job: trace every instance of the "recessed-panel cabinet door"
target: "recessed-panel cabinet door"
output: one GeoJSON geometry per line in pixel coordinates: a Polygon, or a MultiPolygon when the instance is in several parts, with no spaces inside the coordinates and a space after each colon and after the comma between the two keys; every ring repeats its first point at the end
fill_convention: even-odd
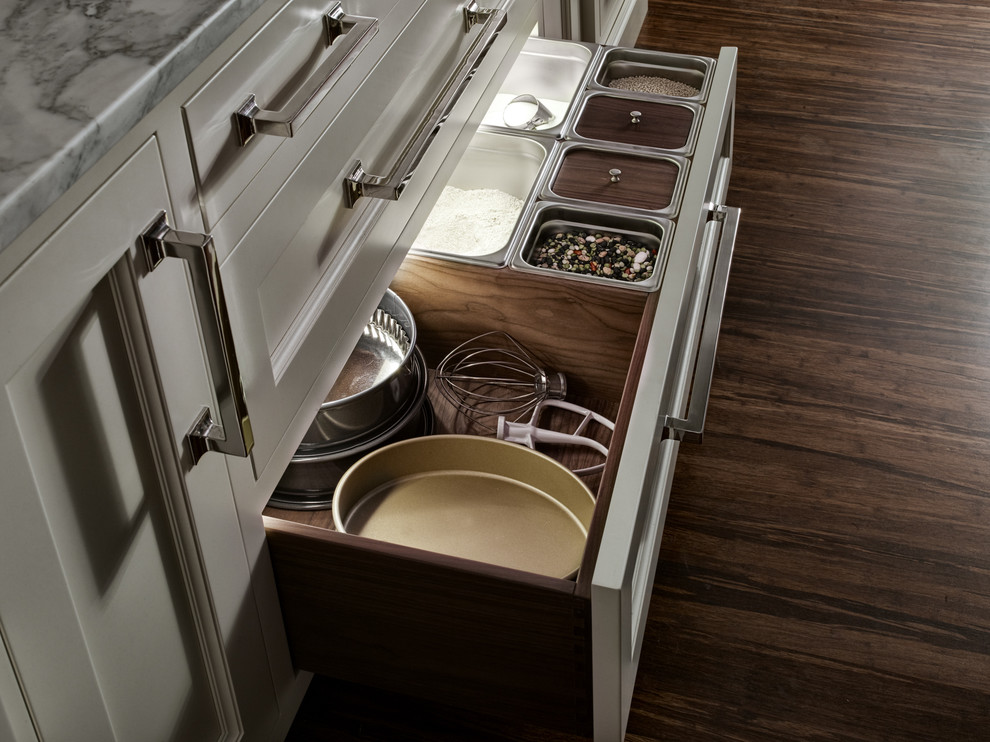
{"type": "MultiPolygon", "coordinates": [[[[0,632],[16,685],[1,683],[4,709],[28,709],[39,740],[218,740],[239,738],[241,730],[219,624],[206,584],[186,485],[154,361],[141,300],[141,281],[147,278],[135,248],[135,239],[156,211],[169,205],[157,144],[150,140],[0,287],[0,465],[3,515],[0,519],[0,632]]],[[[189,364],[190,387],[195,389],[199,361],[189,364]]],[[[28,738],[22,723],[15,739],[28,738]]]]}
{"type": "Polygon", "coordinates": [[[21,694],[18,682],[11,665],[4,644],[0,640],[0,739],[4,742],[36,742],[37,739],[27,706],[21,694]]]}

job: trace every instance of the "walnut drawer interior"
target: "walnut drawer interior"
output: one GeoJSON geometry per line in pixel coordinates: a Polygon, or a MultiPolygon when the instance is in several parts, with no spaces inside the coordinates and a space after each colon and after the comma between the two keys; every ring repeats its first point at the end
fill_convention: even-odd
{"type": "MultiPolygon", "coordinates": [[[[418,344],[431,369],[455,345],[489,330],[503,330],[517,339],[549,366],[568,375],[568,399],[600,412],[617,421],[605,472],[585,481],[599,496],[581,568],[575,580],[557,579],[379,542],[334,531],[330,511],[265,510],[265,525],[290,648],[298,668],[495,715],[510,713],[514,718],[579,733],[591,733],[591,629],[590,584],[627,420],[656,295],[510,270],[467,265],[415,255],[406,260],[391,286],[410,308],[417,324],[418,344]]],[[[437,406],[437,432],[466,432],[463,419],[437,406]]]]}

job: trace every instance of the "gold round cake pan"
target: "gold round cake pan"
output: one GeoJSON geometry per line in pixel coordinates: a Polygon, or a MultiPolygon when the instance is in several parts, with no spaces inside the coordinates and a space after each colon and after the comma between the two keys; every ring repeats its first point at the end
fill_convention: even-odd
{"type": "Polygon", "coordinates": [[[549,457],[513,443],[473,436],[439,435],[398,442],[368,454],[347,471],[337,485],[333,500],[333,517],[336,528],[344,532],[434,552],[560,578],[574,577],[580,565],[595,503],[592,493],[571,471],[549,457]]]}

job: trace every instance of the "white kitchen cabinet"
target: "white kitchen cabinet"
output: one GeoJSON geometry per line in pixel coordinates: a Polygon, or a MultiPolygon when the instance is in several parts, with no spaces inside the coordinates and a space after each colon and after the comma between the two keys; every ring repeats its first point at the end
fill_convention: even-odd
{"type": "MultiPolygon", "coordinates": [[[[264,544],[261,511],[294,446],[291,440],[360,332],[362,311],[388,283],[394,234],[414,213],[431,175],[466,136],[461,132],[476,113],[477,92],[436,110],[447,118],[440,137],[419,143],[429,150],[412,182],[399,178],[404,202],[363,198],[352,211],[336,204],[328,216],[320,211],[328,199],[337,200],[352,156],[360,154],[369,172],[384,172],[421,112],[417,98],[442,86],[457,58],[484,57],[473,42],[482,35],[498,44],[484,67],[460,70],[480,90],[535,23],[534,1],[516,1],[507,33],[495,34],[495,22],[467,25],[463,2],[437,0],[412,23],[397,22],[392,3],[359,3],[388,9],[372,40],[387,49],[400,33],[415,44],[383,64],[374,54],[352,63],[293,139],[248,150],[248,167],[263,163],[257,178],[210,180],[231,164],[207,162],[192,140],[185,164],[175,148],[179,106],[161,105],[135,131],[154,132],[129,160],[118,145],[106,160],[126,163],[111,175],[64,220],[47,218],[30,230],[41,242],[16,251],[29,257],[2,279],[0,305],[5,352],[0,370],[7,392],[0,414],[0,454],[12,496],[4,500],[19,516],[0,525],[0,625],[11,668],[1,687],[8,725],[23,737],[25,718],[42,739],[58,739],[71,728],[75,739],[276,738],[284,730],[306,685],[291,664],[264,544]],[[184,240],[216,244],[223,268],[215,273],[232,301],[233,354],[243,356],[248,406],[235,406],[240,420],[217,419],[239,375],[217,382],[215,350],[185,262],[167,257],[151,271],[138,239],[160,212],[189,225],[190,202],[170,202],[160,152],[166,153],[171,194],[185,200],[196,183],[205,224],[217,221],[214,237],[185,232],[184,240]],[[225,438],[241,427],[247,435],[239,457],[191,450],[187,434],[206,409],[223,425],[225,438]],[[347,223],[343,248],[325,251],[321,242],[291,239],[296,227],[310,238],[328,219],[347,223]],[[338,174],[316,162],[322,126],[336,116],[345,137],[322,141],[338,174]],[[444,54],[416,35],[440,26],[452,31],[444,54]],[[361,244],[379,220],[387,224],[381,241],[361,244]],[[367,112],[375,107],[387,112],[370,133],[367,112]],[[316,221],[295,224],[292,209],[301,207],[316,221]],[[249,413],[256,421],[260,444],[251,445],[249,413]],[[304,263],[312,258],[325,267],[315,275],[304,263]],[[45,587],[35,596],[24,576],[45,587]],[[266,230],[276,232],[275,244],[264,243],[266,230]],[[341,115],[345,100],[361,102],[341,115]],[[417,85],[401,85],[411,70],[417,85]]],[[[173,95],[194,102],[241,59],[235,48],[229,65],[222,56],[210,61],[173,95]]],[[[190,104],[184,124],[195,128],[199,108],[190,104]]],[[[291,3],[312,21],[315,5],[291,3]]],[[[268,37],[265,25],[244,44],[268,37]]],[[[400,3],[404,12],[413,13],[421,4],[400,3]]]]}
{"type": "MultiPolygon", "coordinates": [[[[290,0],[217,72],[182,106],[199,186],[200,199],[207,228],[211,229],[262,168],[272,169],[268,161],[296,163],[366,79],[424,1],[370,0],[290,0]]],[[[279,184],[265,175],[270,186],[279,184]]]]}
{"type": "MultiPolygon", "coordinates": [[[[723,222],[731,145],[735,51],[720,56],[684,191],[662,289],[655,294],[583,287],[502,267],[498,271],[405,255],[548,2],[505,0],[486,10],[460,0],[358,0],[343,7],[363,32],[283,137],[262,133],[243,146],[234,139],[229,104],[252,92],[264,106],[284,112],[334,47],[311,43],[321,22],[322,2],[268,2],[265,17],[194,73],[130,138],[130,157],[1,283],[0,458],[9,517],[0,522],[0,732],[16,739],[278,739],[295,710],[312,669],[488,710],[511,709],[526,718],[619,739],[627,715],[678,441],[664,417],[686,415],[713,267],[731,253],[734,216],[723,222]],[[276,484],[379,299],[390,283],[410,302],[433,362],[440,348],[491,319],[572,367],[577,395],[605,401],[622,427],[577,581],[543,578],[376,545],[262,513],[276,484]],[[170,233],[175,244],[150,261],[140,238],[159,214],[199,233],[170,233]],[[177,257],[209,247],[218,259],[201,275],[177,257]],[[458,676],[475,657],[494,662],[498,672],[482,679],[458,676]],[[211,445],[192,445],[188,436],[206,410],[211,420],[199,428],[211,445]],[[390,615],[404,599],[419,606],[409,622],[390,615]],[[550,333],[576,311],[589,325],[550,333]],[[616,333],[589,353],[585,340],[616,333]],[[414,646],[425,665],[407,661],[414,646]]],[[[636,3],[591,3],[602,23],[623,26],[636,3]]]]}
{"type": "Polygon", "coordinates": [[[11,671],[0,665],[3,708],[16,739],[67,740],[237,740],[246,726],[259,731],[274,724],[274,694],[264,654],[250,648],[259,622],[247,584],[247,568],[222,458],[216,455],[194,469],[184,440],[192,412],[212,403],[194,317],[188,303],[188,281],[181,262],[150,273],[136,239],[159,210],[172,211],[157,143],[152,137],[0,286],[3,353],[0,357],[0,465],[5,515],[0,521],[0,626],[11,671]],[[204,568],[215,567],[213,590],[205,581],[204,568]]]}

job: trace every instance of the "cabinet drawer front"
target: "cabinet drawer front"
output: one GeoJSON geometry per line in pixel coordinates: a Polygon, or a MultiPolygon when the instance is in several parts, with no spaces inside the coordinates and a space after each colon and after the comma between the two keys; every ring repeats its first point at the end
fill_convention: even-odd
{"type": "Polygon", "coordinates": [[[350,206],[343,185],[358,161],[367,173],[384,174],[401,159],[430,102],[444,89],[452,71],[474,48],[484,29],[464,30],[463,1],[431,0],[420,9],[389,51],[275,193],[266,199],[266,192],[281,166],[268,165],[213,230],[219,252],[228,254],[221,268],[255,437],[253,464],[258,478],[279,445],[294,448],[354,345],[409,245],[399,240],[450,150],[474,130],[484,110],[478,103],[509,53],[517,51],[534,19],[534,2],[526,0],[508,4],[506,31],[499,34],[396,197],[363,196],[350,206]],[[312,401],[304,427],[289,429],[301,407],[312,401]],[[261,215],[249,222],[261,202],[261,215]],[[313,390],[324,393],[311,401],[313,390]]]}
{"type": "Polygon", "coordinates": [[[211,228],[268,160],[275,156],[298,161],[373,69],[423,1],[360,0],[291,0],[250,40],[183,107],[206,225],[211,228]],[[259,132],[244,144],[238,132],[246,125],[244,116],[235,115],[249,103],[250,96],[261,111],[255,118],[259,132]],[[262,133],[264,118],[285,120],[285,126],[271,126],[272,133],[262,133]],[[325,21],[327,12],[336,9],[341,21],[325,21]],[[330,34],[340,34],[329,44],[330,34]],[[337,29],[328,33],[327,25],[337,29]]]}
{"type": "Polygon", "coordinates": [[[515,579],[508,570],[480,565],[475,569],[441,559],[418,561],[383,544],[295,524],[282,524],[268,534],[288,635],[299,668],[401,692],[413,687],[422,697],[495,715],[511,714],[534,723],[586,734],[590,729],[589,603],[572,595],[573,584],[550,578],[515,579]]]}
{"type": "Polygon", "coordinates": [[[701,355],[699,339],[703,334],[709,301],[716,303],[716,258],[725,248],[731,258],[734,230],[721,228],[729,223],[710,218],[709,204],[718,203],[728,182],[724,160],[731,151],[732,121],[736,73],[736,49],[727,47],[720,52],[689,178],[685,186],[684,203],[694,207],[681,209],[649,339],[609,509],[591,581],[593,626],[593,659],[596,739],[622,739],[631,702],[673,474],[680,441],[666,436],[664,428],[671,418],[681,418],[695,394],[707,395],[702,379],[705,370],[695,367],[701,355]]]}

